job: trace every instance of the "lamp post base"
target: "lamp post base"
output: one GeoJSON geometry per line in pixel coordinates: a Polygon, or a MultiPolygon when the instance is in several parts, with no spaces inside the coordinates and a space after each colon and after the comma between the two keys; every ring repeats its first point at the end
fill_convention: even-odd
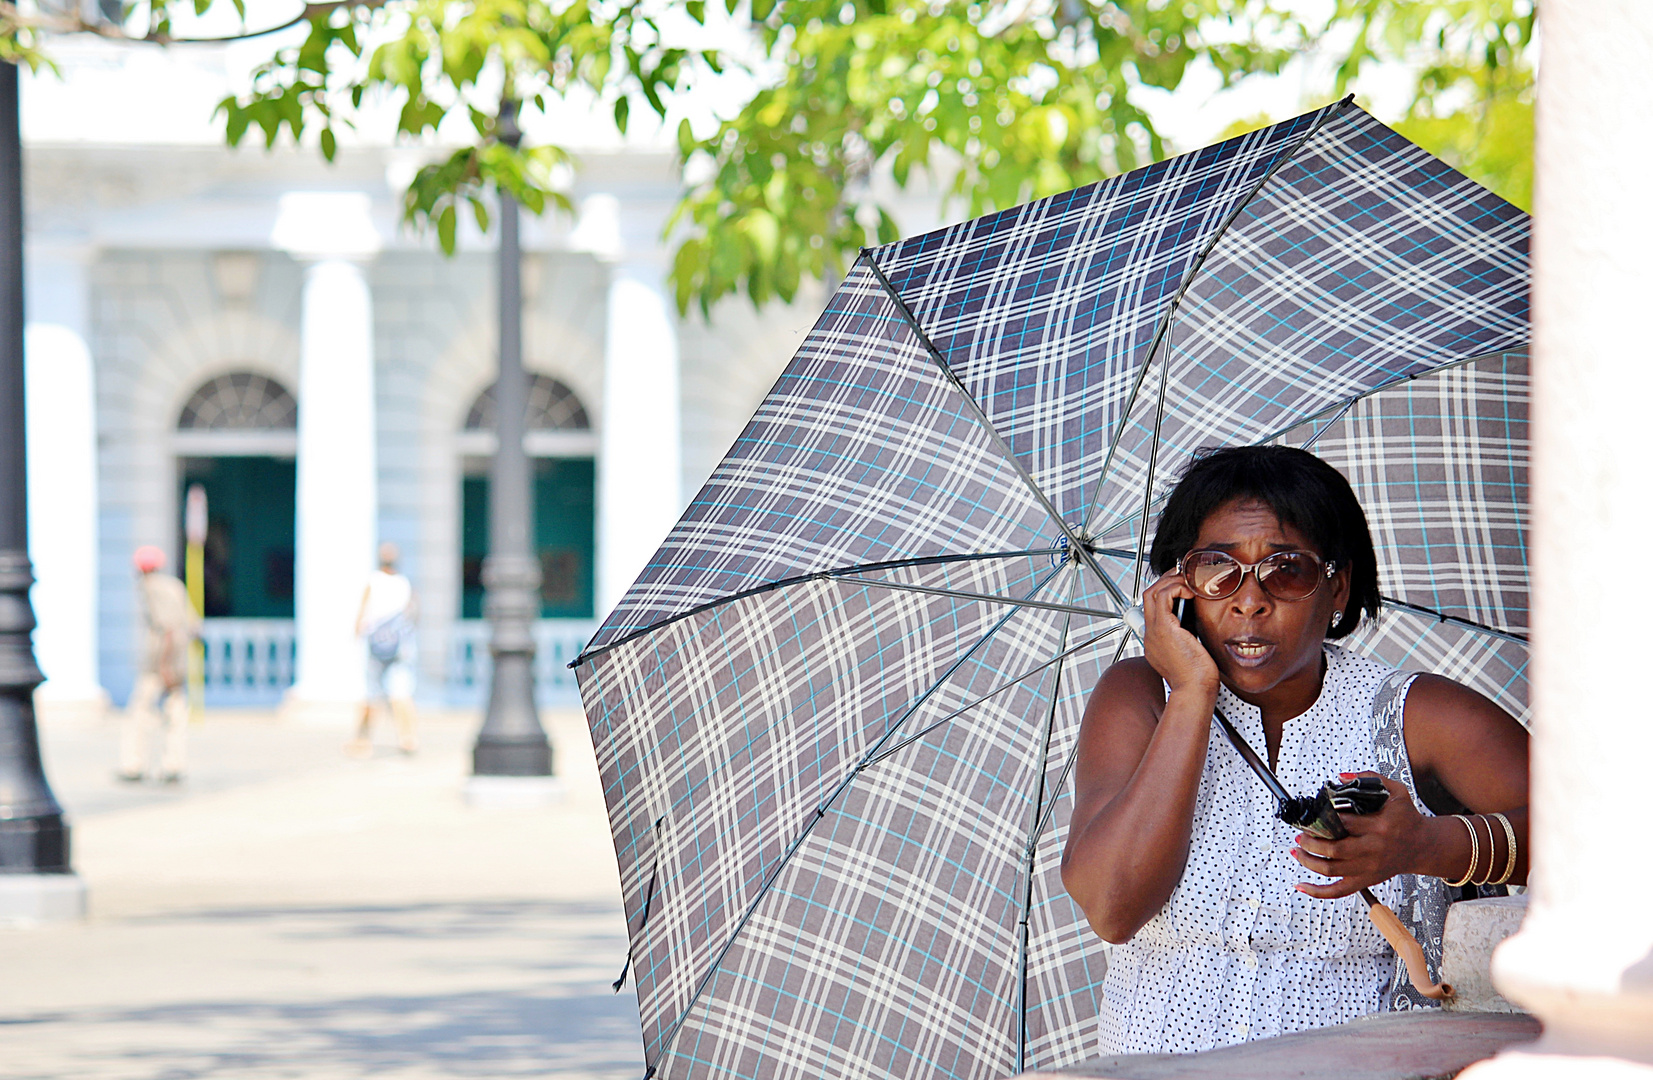
{"type": "Polygon", "coordinates": [[[493,670],[485,719],[473,748],[473,773],[477,778],[546,779],[553,774],[552,751],[535,705],[533,663],[536,648],[531,629],[539,608],[540,571],[537,559],[528,555],[494,553],[483,562],[483,582],[488,591],[484,610],[492,625],[491,649],[493,670]]]}
{"type": "Polygon", "coordinates": [[[75,873],[26,873],[22,874],[0,874],[0,926],[20,927],[79,920],[86,915],[86,889],[84,881],[75,873]]]}

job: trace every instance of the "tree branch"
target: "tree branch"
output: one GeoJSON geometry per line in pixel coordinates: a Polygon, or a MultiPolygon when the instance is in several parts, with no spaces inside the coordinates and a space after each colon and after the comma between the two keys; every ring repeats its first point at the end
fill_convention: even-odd
{"type": "Polygon", "coordinates": [[[226,43],[253,39],[282,31],[340,8],[353,7],[376,9],[383,7],[389,0],[330,0],[318,3],[306,3],[297,15],[283,23],[262,29],[224,36],[197,38],[181,38],[163,33],[151,32],[141,36],[128,35],[119,25],[104,21],[89,21],[77,14],[25,14],[8,0],[0,0],[0,34],[9,35],[20,29],[25,29],[58,34],[90,34],[119,42],[176,45],[226,43]]]}

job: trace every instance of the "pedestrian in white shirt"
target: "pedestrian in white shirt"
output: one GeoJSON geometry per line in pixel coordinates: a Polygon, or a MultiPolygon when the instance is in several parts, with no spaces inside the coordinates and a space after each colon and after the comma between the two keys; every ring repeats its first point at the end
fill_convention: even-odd
{"type": "Polygon", "coordinates": [[[405,755],[416,752],[413,699],[417,658],[415,630],[417,600],[409,578],[397,572],[398,548],[389,542],[380,545],[378,555],[379,567],[366,584],[356,622],[356,633],[366,639],[368,649],[367,668],[368,695],[362,704],[356,737],[345,748],[350,755],[364,758],[372,753],[371,723],[375,704],[387,707],[396,724],[399,750],[405,755]]]}

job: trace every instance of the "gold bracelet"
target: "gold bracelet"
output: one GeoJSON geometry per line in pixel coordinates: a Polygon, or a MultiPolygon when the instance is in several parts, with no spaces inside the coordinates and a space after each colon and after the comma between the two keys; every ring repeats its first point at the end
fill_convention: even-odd
{"type": "Polygon", "coordinates": [[[1472,817],[1486,826],[1488,831],[1487,858],[1488,864],[1483,874],[1472,883],[1478,886],[1489,885],[1496,865],[1496,839],[1492,824],[1486,815],[1477,814],[1472,817]]]}
{"type": "Polygon", "coordinates": [[[1507,839],[1507,859],[1505,868],[1501,876],[1491,884],[1502,885],[1508,882],[1512,876],[1516,864],[1517,844],[1515,833],[1510,822],[1504,814],[1499,812],[1494,812],[1491,816],[1496,817],[1502,825],[1507,839]]]}
{"type": "Polygon", "coordinates": [[[1479,861],[1479,845],[1478,834],[1469,819],[1466,815],[1452,815],[1457,819],[1463,822],[1470,833],[1472,844],[1472,852],[1471,861],[1465,874],[1459,881],[1447,881],[1444,883],[1451,887],[1461,887],[1469,884],[1479,861]]]}

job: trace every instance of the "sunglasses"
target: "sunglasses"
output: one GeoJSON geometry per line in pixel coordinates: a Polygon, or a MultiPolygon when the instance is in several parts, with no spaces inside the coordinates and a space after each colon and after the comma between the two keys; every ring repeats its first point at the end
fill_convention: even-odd
{"type": "Polygon", "coordinates": [[[1213,550],[1196,550],[1185,555],[1177,564],[1177,570],[1199,598],[1218,601],[1234,595],[1241,587],[1246,572],[1253,573],[1262,590],[1277,600],[1294,601],[1305,599],[1314,594],[1320,582],[1333,576],[1337,570],[1335,562],[1325,561],[1308,551],[1280,551],[1252,564],[1244,564],[1225,552],[1213,550]]]}

